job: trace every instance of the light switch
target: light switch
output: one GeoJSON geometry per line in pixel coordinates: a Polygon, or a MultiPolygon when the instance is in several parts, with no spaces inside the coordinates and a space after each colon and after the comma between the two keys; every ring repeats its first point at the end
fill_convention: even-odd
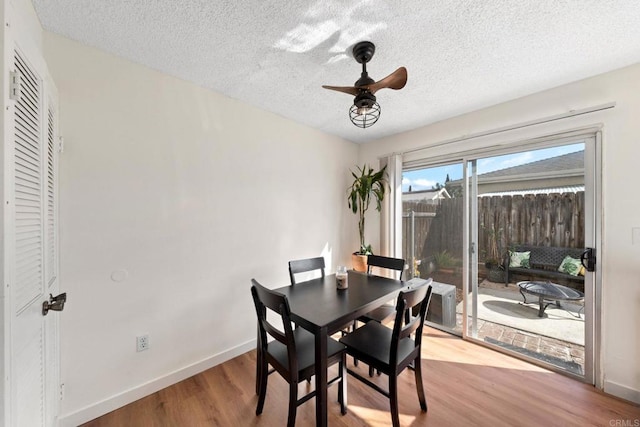
{"type": "Polygon", "coordinates": [[[640,245],[640,227],[636,227],[632,228],[632,244],[635,245],[640,245]]]}

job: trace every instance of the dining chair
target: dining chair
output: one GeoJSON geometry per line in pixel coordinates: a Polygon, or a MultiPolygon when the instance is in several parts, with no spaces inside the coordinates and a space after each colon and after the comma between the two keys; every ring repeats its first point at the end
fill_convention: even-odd
{"type": "MultiPolygon", "coordinates": [[[[316,257],[314,258],[302,259],[289,261],[289,273],[291,285],[295,285],[297,283],[295,279],[295,275],[299,273],[304,273],[319,270],[321,279],[325,277],[325,262],[324,257],[316,257]]],[[[311,379],[310,377],[307,381],[310,383],[311,379]]],[[[298,328],[298,325],[295,326],[298,328]]]]}
{"type": "Polygon", "coordinates": [[[402,274],[405,268],[405,261],[404,259],[388,257],[376,255],[369,255],[367,259],[367,272],[371,275],[372,267],[378,267],[398,271],[400,272],[399,279],[400,281],[402,278],[402,274]]]}
{"type": "MultiPolygon", "coordinates": [[[[375,255],[368,255],[367,260],[367,274],[372,274],[373,269],[383,268],[400,272],[397,280],[401,280],[405,265],[405,260],[403,259],[387,257],[375,255]]],[[[355,330],[357,327],[357,322],[366,323],[373,321],[382,323],[392,319],[395,312],[395,307],[390,304],[385,304],[361,316],[352,322],[351,330],[355,330]]],[[[370,376],[373,376],[373,368],[370,367],[369,372],[370,376]]],[[[358,360],[354,358],[354,365],[358,366],[358,360]]]]}
{"type": "Polygon", "coordinates": [[[324,278],[325,274],[324,270],[325,268],[325,262],[324,257],[318,257],[314,258],[304,259],[289,261],[289,270],[290,280],[292,285],[296,284],[295,278],[295,274],[308,272],[316,270],[319,270],[322,278],[324,278]]]}
{"type": "MultiPolygon", "coordinates": [[[[371,274],[373,266],[374,267],[387,269],[401,272],[399,274],[398,280],[402,280],[402,277],[405,266],[405,259],[394,258],[374,255],[369,255],[367,261],[367,273],[371,274]]],[[[365,314],[358,319],[358,321],[365,323],[373,320],[382,323],[392,318],[395,312],[395,307],[392,305],[386,304],[365,314]]]]}
{"type": "MultiPolygon", "coordinates": [[[[292,329],[288,299],[283,295],[267,289],[252,278],[251,291],[258,319],[259,341],[260,356],[258,357],[259,393],[256,415],[260,415],[263,410],[265,401],[268,377],[272,372],[277,372],[289,383],[289,392],[288,427],[294,427],[297,407],[317,395],[315,390],[298,399],[298,383],[309,378],[314,375],[315,347],[315,339],[314,335],[302,328],[292,329]],[[268,310],[276,314],[282,322],[282,328],[276,327],[267,318],[268,310]],[[273,370],[269,371],[269,365],[273,366],[273,370]],[[269,343],[268,336],[274,339],[269,343]]],[[[329,337],[327,344],[327,367],[339,363],[338,373],[336,377],[327,382],[327,387],[339,382],[338,399],[341,406],[341,413],[346,415],[346,396],[345,347],[337,341],[329,337]]]]}
{"type": "Polygon", "coordinates": [[[382,388],[368,379],[349,369],[348,373],[390,399],[390,405],[393,427],[399,427],[398,399],[397,380],[399,374],[413,363],[418,398],[422,411],[427,411],[427,406],[422,379],[421,356],[422,334],[426,314],[430,300],[432,288],[429,280],[415,288],[405,291],[401,291],[397,299],[395,320],[393,330],[377,322],[370,322],[351,333],[341,338],[340,342],[346,346],[348,354],[387,375],[388,379],[388,391],[382,388]],[[413,311],[414,306],[418,311],[418,315],[414,317],[413,311]],[[406,323],[402,321],[406,314],[409,319],[406,323]],[[415,332],[415,338],[410,337],[415,332]]]}

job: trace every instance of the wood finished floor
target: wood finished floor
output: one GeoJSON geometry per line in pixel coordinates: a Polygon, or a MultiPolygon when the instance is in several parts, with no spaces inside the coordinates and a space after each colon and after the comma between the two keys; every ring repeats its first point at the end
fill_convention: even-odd
{"type": "MultiPolygon", "coordinates": [[[[425,340],[423,344],[423,375],[429,410],[426,414],[420,411],[412,370],[403,372],[399,384],[401,426],[640,426],[640,407],[601,393],[593,387],[436,330],[425,328],[425,340]]],[[[257,401],[255,391],[255,351],[252,351],[87,423],[86,427],[147,426],[286,426],[288,390],[286,383],[275,373],[270,375],[264,411],[259,417],[254,414],[257,401]]],[[[329,426],[391,426],[387,398],[349,376],[348,383],[348,415],[340,416],[336,386],[329,389],[329,426]]],[[[298,408],[296,426],[314,426],[315,406],[312,400],[298,408]]],[[[299,387],[300,393],[305,392],[309,386],[303,382],[299,387]]],[[[380,376],[377,381],[386,386],[386,377],[380,376]]],[[[366,365],[359,364],[358,370],[366,373],[366,365]]]]}

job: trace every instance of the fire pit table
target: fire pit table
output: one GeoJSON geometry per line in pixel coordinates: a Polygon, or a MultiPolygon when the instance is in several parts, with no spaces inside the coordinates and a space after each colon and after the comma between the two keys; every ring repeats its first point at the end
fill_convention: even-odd
{"type": "Polygon", "coordinates": [[[538,317],[543,317],[545,309],[551,304],[555,303],[560,307],[560,301],[569,301],[578,302],[584,300],[584,293],[574,289],[561,285],[547,281],[523,281],[517,283],[520,292],[523,297],[525,305],[527,302],[525,293],[539,298],[539,306],[538,317]]]}

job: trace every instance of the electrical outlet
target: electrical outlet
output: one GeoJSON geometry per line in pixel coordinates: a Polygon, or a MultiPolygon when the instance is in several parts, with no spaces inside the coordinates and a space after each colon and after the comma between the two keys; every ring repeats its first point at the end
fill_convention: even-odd
{"type": "Polygon", "coordinates": [[[138,336],[136,338],[137,347],[137,352],[140,352],[149,349],[150,345],[150,341],[148,333],[144,335],[138,336]]]}

